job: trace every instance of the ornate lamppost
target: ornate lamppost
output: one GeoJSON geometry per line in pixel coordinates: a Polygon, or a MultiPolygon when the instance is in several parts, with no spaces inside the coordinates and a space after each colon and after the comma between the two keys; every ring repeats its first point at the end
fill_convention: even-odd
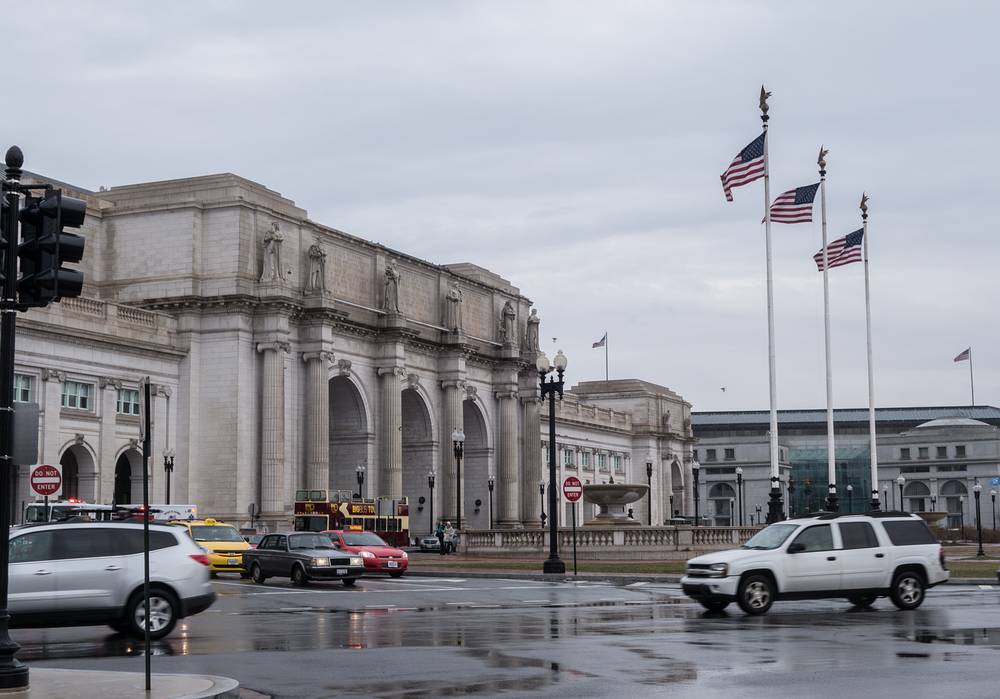
{"type": "Polygon", "coordinates": [[[433,535],[435,531],[434,508],[434,497],[433,495],[436,478],[436,473],[433,469],[427,472],[427,479],[429,490],[430,516],[430,533],[433,535]]]}
{"type": "MultiPolygon", "coordinates": [[[[551,365],[544,352],[539,352],[535,365],[539,375],[541,399],[549,401],[549,483],[556,483],[556,444],[555,403],[556,397],[562,398],[564,387],[564,372],[569,362],[564,353],[559,349],[551,365]],[[554,367],[557,377],[548,376],[554,367]]],[[[565,563],[559,558],[558,550],[557,517],[551,517],[549,524],[550,553],[543,566],[543,573],[565,574],[565,563]]],[[[556,507],[556,495],[555,488],[549,487],[549,511],[554,511],[556,507]]]]}
{"type": "Polygon", "coordinates": [[[700,525],[700,513],[699,476],[700,466],[699,462],[695,460],[692,463],[693,484],[694,490],[695,526],[700,525]]]}
{"type": "Polygon", "coordinates": [[[166,449],[163,451],[165,478],[165,504],[170,504],[170,494],[171,490],[170,483],[171,477],[174,467],[174,463],[175,453],[173,449],[166,449]]]}
{"type": "Polygon", "coordinates": [[[647,522],[648,526],[652,526],[652,494],[651,481],[653,470],[653,464],[651,461],[647,461],[646,465],[647,481],[648,488],[647,495],[647,503],[648,515],[647,522]]]}
{"type": "Polygon", "coordinates": [[[493,530],[493,493],[495,485],[495,477],[491,474],[488,478],[487,483],[489,494],[489,519],[490,529],[493,530]]]}
{"type": "Polygon", "coordinates": [[[960,510],[959,514],[960,520],[960,529],[962,540],[964,540],[964,496],[959,496],[960,510]]]}
{"type": "Polygon", "coordinates": [[[896,482],[899,488],[900,504],[900,512],[906,512],[905,503],[903,497],[903,488],[906,480],[904,476],[901,474],[897,477],[896,482]]]}
{"type": "Polygon", "coordinates": [[[455,529],[461,529],[461,464],[464,448],[465,435],[461,428],[456,428],[451,435],[453,442],[454,453],[456,461],[456,516],[455,529]]]}
{"type": "Polygon", "coordinates": [[[794,487],[795,481],[791,473],[788,478],[787,491],[788,498],[789,516],[790,518],[794,518],[794,487]]]}
{"type": "Polygon", "coordinates": [[[848,498],[848,513],[853,513],[853,485],[849,483],[846,487],[848,498]]]}
{"type": "Polygon", "coordinates": [[[981,521],[980,500],[982,485],[978,482],[976,482],[973,487],[976,506],[976,519],[978,544],[977,557],[985,557],[982,541],[982,528],[981,521]]]}
{"type": "Polygon", "coordinates": [[[541,523],[543,528],[544,528],[547,516],[545,510],[545,503],[544,499],[545,491],[545,480],[540,480],[538,484],[542,506],[540,518],[541,523]]]}
{"type": "Polygon", "coordinates": [[[739,526],[743,527],[744,521],[743,512],[744,508],[743,491],[743,470],[741,466],[737,466],[735,471],[737,478],[737,496],[739,521],[739,526]]]}
{"type": "Polygon", "coordinates": [[[992,505],[993,525],[992,529],[996,530],[996,499],[997,491],[991,489],[990,493],[991,497],[992,505]]]}
{"type": "Polygon", "coordinates": [[[762,508],[760,504],[755,505],[756,515],[756,522],[759,526],[762,522],[761,517],[762,508]]]}
{"type": "Polygon", "coordinates": [[[364,495],[363,486],[364,485],[366,468],[363,464],[359,464],[356,468],[356,477],[358,485],[358,495],[359,499],[364,499],[364,495]]]}

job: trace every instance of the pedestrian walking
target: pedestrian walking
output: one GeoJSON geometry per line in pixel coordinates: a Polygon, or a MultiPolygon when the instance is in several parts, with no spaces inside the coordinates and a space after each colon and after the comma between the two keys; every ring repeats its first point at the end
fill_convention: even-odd
{"type": "Polygon", "coordinates": [[[435,532],[435,536],[436,536],[439,542],[439,555],[446,555],[445,532],[445,528],[443,523],[438,522],[435,532]]]}
{"type": "Polygon", "coordinates": [[[454,553],[456,549],[456,537],[457,539],[456,531],[453,527],[450,521],[446,523],[444,530],[444,542],[446,549],[446,553],[454,553]]]}

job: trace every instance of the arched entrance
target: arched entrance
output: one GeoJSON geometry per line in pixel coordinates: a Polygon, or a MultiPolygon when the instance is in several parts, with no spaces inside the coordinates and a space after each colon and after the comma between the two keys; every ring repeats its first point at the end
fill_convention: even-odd
{"type": "MultiPolygon", "coordinates": [[[[428,472],[432,470],[435,447],[429,410],[423,398],[415,388],[409,388],[402,391],[402,494],[408,498],[409,504],[411,537],[431,532],[430,507],[427,499],[430,494],[427,479],[428,472]],[[420,496],[426,498],[421,508],[419,501],[420,496]]],[[[441,493],[442,498],[449,497],[448,493],[441,493]]]]}
{"type": "Polygon", "coordinates": [[[926,512],[929,497],[931,493],[929,487],[925,483],[918,481],[914,481],[907,484],[904,489],[904,497],[907,511],[912,512],[926,512]]]}
{"type": "Polygon", "coordinates": [[[671,471],[671,492],[668,496],[668,500],[667,505],[670,511],[670,517],[685,515],[685,506],[684,497],[685,491],[683,473],[681,466],[678,460],[674,459],[671,463],[670,467],[671,471]]]}
{"type": "Polygon", "coordinates": [[[62,499],[76,498],[92,502],[97,501],[97,476],[94,458],[87,448],[79,444],[75,444],[65,450],[60,458],[63,475],[62,499]]]}
{"type": "Polygon", "coordinates": [[[113,502],[117,504],[139,503],[142,499],[142,457],[136,449],[128,449],[119,456],[115,468],[115,479],[113,497],[113,502]]]}
{"type": "Polygon", "coordinates": [[[963,482],[956,480],[949,480],[942,485],[940,492],[943,498],[946,511],[948,512],[948,528],[957,528],[964,525],[964,511],[968,494],[968,490],[963,482]]]}
{"type": "Polygon", "coordinates": [[[709,491],[708,497],[711,504],[711,510],[715,526],[733,526],[733,504],[736,494],[734,489],[729,483],[717,483],[712,485],[709,491]]]}
{"type": "MultiPolygon", "coordinates": [[[[485,529],[489,527],[490,494],[488,488],[489,466],[489,450],[486,423],[481,411],[474,401],[466,399],[463,403],[463,416],[465,440],[462,478],[464,487],[463,518],[466,522],[465,527],[472,529],[485,529]]],[[[494,487],[494,508],[496,504],[497,488],[494,487]]]]}
{"type": "MultiPolygon", "coordinates": [[[[356,470],[358,465],[367,465],[369,446],[371,439],[368,429],[369,424],[363,399],[356,385],[346,376],[337,376],[329,380],[329,489],[348,490],[353,493],[358,491],[356,470]]],[[[368,475],[366,474],[365,491],[372,493],[368,488],[368,475]]]]}

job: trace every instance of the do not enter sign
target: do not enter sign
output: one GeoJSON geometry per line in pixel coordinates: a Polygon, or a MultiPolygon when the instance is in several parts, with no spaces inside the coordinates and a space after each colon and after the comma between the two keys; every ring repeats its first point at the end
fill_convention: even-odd
{"type": "Polygon", "coordinates": [[[564,480],[563,487],[563,494],[567,501],[572,502],[578,501],[582,496],[582,483],[576,476],[569,476],[564,480]]]}
{"type": "Polygon", "coordinates": [[[35,466],[30,475],[30,486],[33,492],[40,496],[47,497],[55,495],[61,491],[62,483],[62,476],[60,468],[52,465],[43,465],[35,466]]]}

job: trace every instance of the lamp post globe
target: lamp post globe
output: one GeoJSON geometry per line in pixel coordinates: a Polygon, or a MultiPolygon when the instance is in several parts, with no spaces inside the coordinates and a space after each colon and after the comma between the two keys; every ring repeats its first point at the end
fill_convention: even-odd
{"type": "Polygon", "coordinates": [[[976,506],[976,515],[977,537],[978,544],[977,557],[985,557],[982,541],[982,529],[980,503],[982,486],[979,482],[976,482],[973,487],[976,506]]]}
{"type": "Polygon", "coordinates": [[[363,464],[359,464],[356,468],[356,477],[358,485],[358,494],[359,498],[364,498],[363,484],[364,486],[366,468],[363,464]]]}
{"type": "Polygon", "coordinates": [[[900,506],[901,511],[905,512],[905,504],[903,498],[903,488],[906,481],[905,477],[901,474],[896,478],[896,482],[899,488],[900,506]]]}

